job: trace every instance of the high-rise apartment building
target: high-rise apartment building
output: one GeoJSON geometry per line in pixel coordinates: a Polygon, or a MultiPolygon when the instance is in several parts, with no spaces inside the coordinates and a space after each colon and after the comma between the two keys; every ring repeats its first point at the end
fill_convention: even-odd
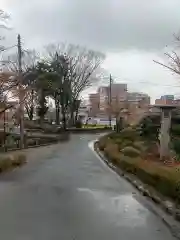
{"type": "Polygon", "coordinates": [[[94,117],[106,118],[108,119],[110,113],[113,118],[117,116],[120,112],[123,109],[128,108],[131,122],[132,121],[138,121],[144,114],[145,113],[149,111],[150,101],[150,96],[144,93],[134,92],[130,92],[130,94],[127,90],[127,84],[114,83],[111,87],[111,106],[110,103],[110,86],[103,86],[99,87],[98,92],[94,94],[90,94],[89,97],[90,107],[89,116],[94,117]]]}
{"type": "Polygon", "coordinates": [[[136,92],[129,92],[128,95],[128,101],[137,102],[144,100],[145,101],[149,104],[150,104],[150,98],[148,94],[136,92]]]}
{"type": "MultiPolygon", "coordinates": [[[[111,102],[112,110],[116,106],[123,102],[127,99],[127,84],[112,84],[111,89],[111,102]]],[[[98,90],[98,92],[100,96],[100,110],[105,112],[107,114],[110,107],[109,100],[110,102],[110,86],[106,86],[108,87],[100,87],[98,90]]]]}
{"type": "Polygon", "coordinates": [[[174,100],[174,95],[164,95],[163,97],[162,95],[160,99],[156,99],[155,101],[155,105],[170,105],[178,103],[177,102],[177,100],[174,100]]]}
{"type": "Polygon", "coordinates": [[[95,117],[99,114],[100,110],[99,106],[100,104],[100,97],[99,93],[92,93],[94,94],[89,94],[89,116],[91,117],[95,117]]]}
{"type": "Polygon", "coordinates": [[[164,100],[174,100],[174,95],[165,95],[161,96],[161,99],[164,100]]]}

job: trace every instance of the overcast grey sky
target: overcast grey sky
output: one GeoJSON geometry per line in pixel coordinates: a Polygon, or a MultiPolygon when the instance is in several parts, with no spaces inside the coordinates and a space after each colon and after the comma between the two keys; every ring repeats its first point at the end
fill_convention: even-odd
{"type": "Polygon", "coordinates": [[[12,32],[7,33],[6,44],[11,44],[16,41],[16,33],[21,33],[23,40],[27,47],[40,49],[44,45],[49,43],[66,41],[72,43],[76,43],[105,52],[107,57],[104,66],[107,70],[111,72],[115,80],[124,82],[127,81],[130,90],[144,91],[150,94],[153,99],[163,94],[171,93],[180,94],[180,87],[173,87],[180,85],[180,79],[171,75],[168,71],[153,63],[153,59],[163,59],[163,52],[166,45],[172,45],[173,41],[172,35],[179,32],[180,28],[180,0],[174,0],[97,0],[48,0],[44,1],[40,0],[1,0],[0,7],[11,14],[11,24],[13,28],[12,32]]]}

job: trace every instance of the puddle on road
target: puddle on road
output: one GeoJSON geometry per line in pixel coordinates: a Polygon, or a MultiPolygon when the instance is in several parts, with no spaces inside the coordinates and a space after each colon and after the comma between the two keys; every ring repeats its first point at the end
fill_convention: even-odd
{"type": "Polygon", "coordinates": [[[97,211],[103,212],[103,213],[108,215],[108,219],[115,224],[119,226],[124,226],[133,227],[147,225],[146,220],[149,214],[148,210],[141,205],[131,194],[123,195],[118,195],[112,192],[106,192],[95,190],[88,189],[84,188],[80,188],[79,187],[78,192],[85,195],[85,197],[89,200],[93,200],[92,204],[94,205],[91,207],[97,208],[97,211]]]}

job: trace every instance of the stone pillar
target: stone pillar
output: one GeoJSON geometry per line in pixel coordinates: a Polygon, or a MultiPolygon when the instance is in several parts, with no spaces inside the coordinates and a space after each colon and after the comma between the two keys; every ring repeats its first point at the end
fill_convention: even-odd
{"type": "Polygon", "coordinates": [[[170,137],[169,133],[171,124],[171,109],[165,108],[161,108],[162,112],[161,121],[161,127],[159,136],[160,144],[160,159],[162,160],[166,159],[170,157],[170,151],[169,147],[170,137]]]}

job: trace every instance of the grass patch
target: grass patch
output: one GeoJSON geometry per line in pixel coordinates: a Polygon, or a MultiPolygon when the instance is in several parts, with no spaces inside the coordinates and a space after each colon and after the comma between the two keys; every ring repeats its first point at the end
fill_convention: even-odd
{"type": "Polygon", "coordinates": [[[93,128],[97,129],[95,128],[99,129],[103,128],[101,129],[108,128],[106,129],[112,128],[107,125],[97,124],[92,125],[94,124],[86,124],[88,125],[84,124],[82,127],[86,129],[88,128],[93,129],[93,128]]]}
{"type": "Polygon", "coordinates": [[[12,169],[20,166],[26,163],[26,156],[23,154],[12,154],[8,155],[0,156],[0,171],[1,173],[12,169]]]}

